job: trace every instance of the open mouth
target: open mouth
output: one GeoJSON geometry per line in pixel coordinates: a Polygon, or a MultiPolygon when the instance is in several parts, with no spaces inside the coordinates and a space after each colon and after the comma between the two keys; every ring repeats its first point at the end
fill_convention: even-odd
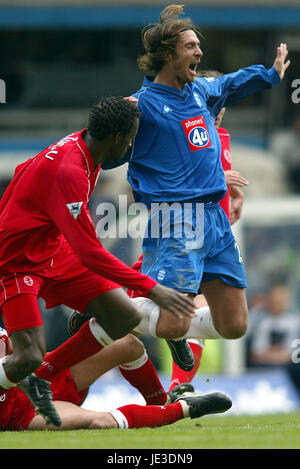
{"type": "Polygon", "coordinates": [[[194,75],[196,75],[197,70],[198,62],[196,63],[191,63],[189,66],[189,71],[194,75]]]}

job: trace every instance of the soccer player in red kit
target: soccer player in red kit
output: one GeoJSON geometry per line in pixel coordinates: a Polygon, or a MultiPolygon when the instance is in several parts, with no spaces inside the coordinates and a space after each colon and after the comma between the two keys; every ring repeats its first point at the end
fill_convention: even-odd
{"type": "MultiPolygon", "coordinates": [[[[229,397],[221,393],[213,393],[201,396],[195,394],[187,396],[173,394],[171,401],[166,405],[167,396],[162,387],[160,395],[150,397],[143,393],[147,406],[130,404],[108,412],[86,410],[80,407],[88,392],[89,386],[97,379],[105,373],[116,366],[128,370],[134,368],[138,369],[144,365],[148,358],[142,343],[135,337],[129,334],[86,360],[58,373],[51,383],[54,403],[62,422],[59,429],[63,430],[78,429],[155,427],[170,424],[185,417],[196,418],[211,413],[226,412],[231,406],[231,401],[229,397]]],[[[13,387],[0,396],[0,430],[18,431],[23,430],[56,430],[56,426],[47,426],[43,418],[39,415],[35,415],[35,410],[29,399],[19,387],[13,387]]],[[[0,328],[0,357],[12,352],[10,340],[7,336],[6,331],[0,328]]],[[[152,384],[148,382],[148,390],[151,389],[152,384]]],[[[147,390],[147,383],[145,383],[143,391],[147,390]]]]}
{"type": "Polygon", "coordinates": [[[87,128],[69,135],[17,167],[14,177],[3,196],[0,205],[0,304],[4,325],[10,336],[13,346],[13,354],[0,359],[0,394],[19,383],[28,394],[39,412],[55,425],[60,426],[60,419],[53,406],[49,384],[44,380],[53,367],[58,372],[71,366],[98,352],[103,347],[130,332],[140,321],[140,313],[119,285],[136,289],[176,316],[194,314],[193,302],[179,293],[160,285],[152,279],[130,268],[104,249],[98,239],[87,206],[92,191],[97,181],[101,165],[107,158],[117,161],[125,154],[137,132],[139,112],[135,106],[120,97],[103,98],[91,109],[87,128]],[[55,363],[45,363],[41,370],[37,370],[45,354],[45,340],[43,324],[38,304],[38,297],[44,298],[48,308],[63,304],[83,312],[93,311],[94,319],[83,326],[78,333],[63,345],[55,356],[55,363]]]}

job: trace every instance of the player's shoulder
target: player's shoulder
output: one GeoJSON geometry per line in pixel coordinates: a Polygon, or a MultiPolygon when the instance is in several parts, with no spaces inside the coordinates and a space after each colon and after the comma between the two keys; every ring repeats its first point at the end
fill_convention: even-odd
{"type": "Polygon", "coordinates": [[[48,147],[49,152],[50,152],[54,155],[58,153],[59,152],[63,152],[61,153],[67,152],[77,146],[79,138],[82,132],[82,130],[71,133],[66,136],[65,136],[48,147]]]}
{"type": "Polygon", "coordinates": [[[138,93],[134,95],[138,100],[137,104],[139,109],[141,113],[140,126],[144,120],[148,121],[154,119],[154,115],[156,120],[160,114],[163,114],[163,105],[165,102],[165,98],[150,87],[143,87],[138,93]]]}
{"type": "Polygon", "coordinates": [[[201,93],[199,94],[203,97],[207,97],[209,94],[209,88],[208,83],[204,77],[196,77],[194,81],[191,84],[190,82],[191,90],[194,92],[201,93]]]}
{"type": "Polygon", "coordinates": [[[88,162],[85,153],[84,143],[80,137],[82,132],[82,130],[68,135],[49,147],[44,153],[44,158],[49,160],[49,172],[53,167],[53,171],[57,180],[61,180],[67,182],[68,180],[77,178],[79,174],[83,175],[88,173],[88,162]]]}
{"type": "Polygon", "coordinates": [[[203,92],[208,98],[212,93],[213,95],[218,88],[220,78],[216,77],[197,77],[193,83],[194,87],[197,88],[203,92]]]}
{"type": "Polygon", "coordinates": [[[220,137],[221,136],[226,137],[230,137],[230,133],[229,132],[226,128],[222,127],[219,127],[217,130],[217,131],[220,137]]]}

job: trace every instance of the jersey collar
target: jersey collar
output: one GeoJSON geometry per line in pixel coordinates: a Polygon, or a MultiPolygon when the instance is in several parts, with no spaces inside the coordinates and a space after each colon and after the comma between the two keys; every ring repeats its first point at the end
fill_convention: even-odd
{"type": "Polygon", "coordinates": [[[88,147],[84,141],[82,137],[82,136],[87,130],[87,128],[83,128],[79,133],[77,144],[82,153],[85,157],[87,164],[89,172],[90,173],[92,173],[93,172],[95,168],[95,164],[90,151],[88,147]]]}
{"type": "Polygon", "coordinates": [[[144,79],[143,86],[149,88],[168,93],[176,96],[182,99],[185,99],[189,92],[189,85],[187,84],[180,90],[178,90],[172,87],[158,83],[154,83],[153,81],[155,77],[153,76],[145,76],[144,79]]]}

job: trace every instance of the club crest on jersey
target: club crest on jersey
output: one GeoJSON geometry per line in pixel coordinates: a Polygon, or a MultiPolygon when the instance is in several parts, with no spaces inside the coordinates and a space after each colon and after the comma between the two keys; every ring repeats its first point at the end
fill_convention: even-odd
{"type": "Polygon", "coordinates": [[[83,202],[76,202],[72,203],[66,204],[67,208],[69,209],[70,213],[74,218],[76,220],[79,214],[81,214],[81,209],[83,202]]]}
{"type": "Polygon", "coordinates": [[[194,118],[182,121],[183,128],[189,144],[191,151],[196,151],[203,148],[210,147],[211,144],[208,132],[203,116],[199,116],[194,118]]]}

